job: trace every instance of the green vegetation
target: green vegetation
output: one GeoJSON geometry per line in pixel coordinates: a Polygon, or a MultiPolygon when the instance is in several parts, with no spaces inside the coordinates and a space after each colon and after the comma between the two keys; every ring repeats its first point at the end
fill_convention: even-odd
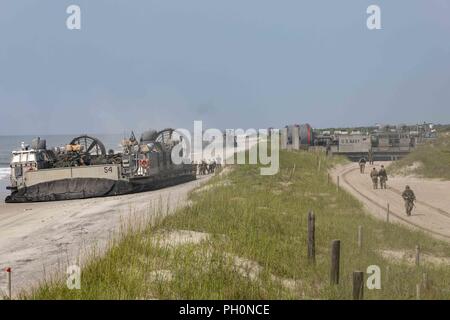
{"type": "Polygon", "coordinates": [[[390,168],[394,174],[413,174],[428,178],[438,178],[448,180],[450,180],[450,133],[442,133],[435,142],[431,142],[420,146],[404,158],[391,165],[390,168]]]}
{"type": "Polygon", "coordinates": [[[351,275],[354,270],[366,271],[369,265],[378,265],[382,272],[382,290],[365,290],[365,299],[415,299],[416,287],[425,271],[430,281],[430,289],[422,291],[422,299],[450,299],[450,268],[445,264],[422,264],[419,268],[405,259],[396,261],[384,257],[380,252],[413,252],[417,243],[425,254],[440,257],[450,257],[450,245],[419,232],[377,220],[366,214],[360,203],[347,193],[327,181],[327,170],[335,161],[309,152],[281,152],[280,156],[280,172],[274,176],[260,176],[258,166],[236,166],[230,173],[216,176],[208,184],[191,194],[192,204],[165,218],[161,218],[152,225],[143,225],[132,230],[125,228],[104,255],[95,257],[83,268],[81,290],[68,290],[64,281],[57,280],[44,282],[30,294],[21,296],[27,299],[280,299],[351,299],[351,275]],[[329,285],[330,243],[332,239],[341,239],[341,278],[339,286],[329,285]],[[316,266],[308,264],[306,244],[307,215],[310,208],[316,213],[316,266]],[[209,235],[207,240],[168,246],[161,245],[168,233],[179,230],[189,230],[209,235]],[[363,227],[363,247],[360,253],[357,243],[358,225],[363,227]],[[318,171],[319,158],[321,165],[318,171]]]}
{"type": "Polygon", "coordinates": [[[437,124],[435,125],[434,126],[434,127],[437,131],[442,133],[443,131],[443,133],[450,132],[450,124],[437,124]]]}

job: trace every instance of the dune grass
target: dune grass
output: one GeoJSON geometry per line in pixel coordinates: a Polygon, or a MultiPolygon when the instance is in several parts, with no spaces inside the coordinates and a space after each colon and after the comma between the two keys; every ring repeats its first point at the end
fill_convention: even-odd
{"type": "Polygon", "coordinates": [[[280,172],[273,176],[260,176],[258,166],[249,165],[235,166],[229,174],[215,177],[208,182],[208,188],[203,187],[190,195],[192,205],[179,210],[174,214],[134,230],[125,230],[112,243],[105,255],[93,257],[82,269],[81,290],[67,290],[64,280],[45,281],[30,293],[20,296],[25,299],[352,299],[351,276],[354,270],[366,271],[368,265],[380,266],[382,283],[381,290],[365,290],[365,299],[415,299],[416,287],[425,271],[430,281],[430,288],[422,292],[422,299],[450,299],[450,268],[444,264],[422,264],[419,268],[404,260],[396,261],[383,258],[379,251],[413,252],[418,243],[426,254],[441,257],[450,257],[450,245],[417,231],[413,231],[401,226],[377,220],[366,214],[360,203],[343,190],[337,192],[335,184],[328,183],[327,169],[339,160],[306,152],[282,152],[280,156],[280,172]],[[164,239],[164,234],[176,230],[189,230],[208,235],[207,239],[197,243],[163,246],[156,239],[164,239]],[[340,284],[336,286],[329,285],[330,243],[334,239],[341,239],[341,271],[340,284]],[[306,236],[307,212],[312,209],[316,215],[316,265],[307,262],[306,236]],[[358,225],[363,227],[363,249],[359,250],[357,244],[358,225]],[[318,171],[318,158],[322,166],[318,171]]]}
{"type": "Polygon", "coordinates": [[[417,147],[418,148],[402,159],[389,166],[394,174],[413,174],[427,178],[434,178],[450,180],[450,135],[447,131],[446,133],[441,133],[439,137],[435,142],[431,142],[417,147]]]}

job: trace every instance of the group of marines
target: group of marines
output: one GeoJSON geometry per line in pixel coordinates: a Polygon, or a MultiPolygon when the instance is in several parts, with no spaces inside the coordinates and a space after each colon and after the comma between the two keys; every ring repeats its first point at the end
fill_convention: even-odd
{"type": "Polygon", "coordinates": [[[209,161],[209,163],[204,160],[200,161],[202,162],[196,164],[197,168],[196,170],[198,175],[205,175],[215,173],[217,169],[218,169],[222,166],[221,165],[220,161],[216,160],[213,160],[209,161]]]}
{"type": "MultiPolygon", "coordinates": [[[[370,173],[370,177],[372,182],[373,189],[387,189],[387,185],[388,177],[387,172],[383,164],[378,171],[374,166],[370,173]]],[[[414,207],[414,203],[416,199],[415,195],[412,189],[407,185],[402,193],[402,197],[405,203],[405,208],[407,216],[411,216],[411,213],[414,207]]],[[[365,173],[365,168],[367,161],[364,157],[359,160],[360,173],[363,174],[365,173]]],[[[371,154],[369,154],[369,162],[372,166],[374,163],[373,158],[371,154]]]]}

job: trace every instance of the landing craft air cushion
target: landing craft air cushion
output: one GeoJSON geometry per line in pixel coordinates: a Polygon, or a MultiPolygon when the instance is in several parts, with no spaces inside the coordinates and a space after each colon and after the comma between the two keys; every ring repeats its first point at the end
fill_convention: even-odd
{"type": "Polygon", "coordinates": [[[127,194],[151,190],[189,181],[196,179],[196,171],[194,166],[186,161],[180,164],[173,163],[171,155],[173,147],[181,142],[181,138],[176,139],[173,129],[165,129],[159,132],[152,130],[143,133],[139,142],[133,135],[128,139],[122,141],[122,153],[115,154],[112,149],[107,153],[101,141],[95,138],[85,135],[75,138],[63,148],[47,149],[45,140],[38,138],[33,140],[31,147],[22,143],[21,150],[12,152],[10,183],[8,189],[12,192],[4,201],[10,203],[79,199],[127,194]]]}
{"type": "Polygon", "coordinates": [[[405,156],[413,150],[417,145],[437,139],[437,134],[432,125],[428,124],[414,126],[400,125],[396,127],[387,126],[372,130],[367,129],[365,132],[358,131],[338,130],[334,130],[333,134],[329,131],[314,131],[309,124],[296,125],[289,125],[285,127],[287,145],[294,146],[294,141],[296,141],[299,148],[307,148],[319,146],[324,148],[333,154],[343,155],[356,162],[363,157],[368,157],[370,152],[374,160],[379,161],[397,160],[405,156]],[[299,135],[294,137],[294,132],[299,135]]]}

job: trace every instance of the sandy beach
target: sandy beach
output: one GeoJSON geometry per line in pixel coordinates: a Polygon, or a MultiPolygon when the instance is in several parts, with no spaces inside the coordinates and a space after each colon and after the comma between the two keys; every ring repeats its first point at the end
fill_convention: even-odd
{"type": "MultiPolygon", "coordinates": [[[[187,204],[187,196],[189,192],[207,180],[210,176],[200,176],[197,180],[159,190],[135,194],[120,196],[67,201],[18,204],[0,204],[0,268],[12,267],[13,277],[13,295],[18,293],[22,289],[26,290],[43,278],[54,274],[69,264],[76,264],[78,259],[83,257],[83,252],[93,247],[104,248],[111,236],[123,223],[151,218],[155,214],[157,208],[162,208],[165,213],[171,213],[177,208],[187,204]]],[[[0,294],[6,290],[6,272],[0,272],[0,294]]]]}
{"type": "MultiPolygon", "coordinates": [[[[0,202],[0,268],[12,267],[13,275],[13,296],[18,294],[22,290],[28,290],[43,279],[53,275],[58,271],[65,272],[65,268],[69,265],[82,263],[86,255],[93,248],[104,249],[114,233],[125,223],[135,224],[143,221],[147,221],[161,211],[168,215],[180,207],[188,204],[188,193],[207,181],[212,176],[197,176],[197,180],[158,190],[128,195],[100,198],[52,202],[7,204],[0,202]]],[[[251,137],[248,144],[226,150],[225,159],[236,153],[251,148],[257,143],[257,139],[251,137]]],[[[6,272],[0,272],[0,298],[6,289],[6,272]]]]}

